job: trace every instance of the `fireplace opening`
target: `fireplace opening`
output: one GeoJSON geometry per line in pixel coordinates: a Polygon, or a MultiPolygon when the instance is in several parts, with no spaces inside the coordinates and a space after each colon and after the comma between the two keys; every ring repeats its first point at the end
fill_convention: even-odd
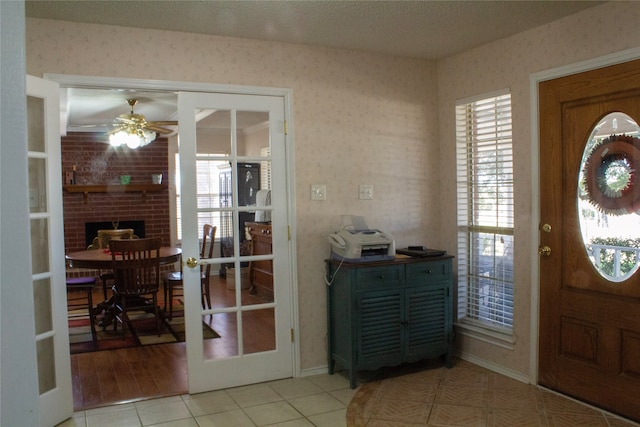
{"type": "MultiPolygon", "coordinates": [[[[85,223],[85,248],[92,244],[93,240],[98,234],[98,230],[110,229],[114,229],[113,222],[109,221],[103,222],[89,222],[85,223]]],[[[145,238],[145,220],[134,220],[132,221],[120,221],[116,224],[118,229],[133,229],[136,236],[140,238],[145,238]]]]}

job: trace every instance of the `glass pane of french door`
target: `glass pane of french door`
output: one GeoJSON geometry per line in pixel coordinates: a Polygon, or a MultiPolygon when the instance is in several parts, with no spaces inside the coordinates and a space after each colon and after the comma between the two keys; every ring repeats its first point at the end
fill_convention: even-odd
{"type": "Polygon", "coordinates": [[[57,423],[71,416],[73,411],[66,303],[62,210],[59,118],[60,114],[58,84],[27,75],[28,171],[29,205],[31,256],[35,328],[34,334],[36,343],[41,417],[43,424],[57,423]]]}
{"type": "MultiPolygon", "coordinates": [[[[200,271],[210,264],[212,273],[208,283],[211,307],[206,302],[199,306],[200,317],[196,321],[187,319],[190,391],[229,387],[292,375],[292,358],[290,335],[290,307],[287,245],[285,197],[284,134],[282,130],[284,111],[282,98],[261,96],[179,93],[181,191],[183,216],[183,253],[188,259],[201,241],[203,227],[206,223],[217,227],[213,259],[200,259],[200,271]],[[273,173],[271,164],[281,166],[277,174],[273,173]],[[198,341],[197,345],[188,340],[195,335],[198,341]],[[271,181],[283,183],[276,188],[271,181]],[[278,246],[285,251],[272,250],[278,246]]],[[[194,304],[203,300],[199,286],[189,283],[185,272],[186,299],[194,304]],[[199,292],[188,295],[189,288],[199,292]]]]}

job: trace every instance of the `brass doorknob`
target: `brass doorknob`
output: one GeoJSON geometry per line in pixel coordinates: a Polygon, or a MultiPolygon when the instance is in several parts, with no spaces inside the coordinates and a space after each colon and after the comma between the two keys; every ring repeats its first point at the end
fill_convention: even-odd
{"type": "Polygon", "coordinates": [[[197,259],[193,257],[189,257],[186,262],[187,266],[190,268],[195,268],[198,264],[198,263],[197,259]]]}
{"type": "Polygon", "coordinates": [[[552,229],[552,226],[549,224],[545,224],[542,226],[542,230],[547,233],[550,233],[552,229]]]}
{"type": "Polygon", "coordinates": [[[539,255],[542,255],[547,257],[551,255],[551,249],[550,247],[545,245],[546,246],[541,246],[538,251],[539,255]]]}

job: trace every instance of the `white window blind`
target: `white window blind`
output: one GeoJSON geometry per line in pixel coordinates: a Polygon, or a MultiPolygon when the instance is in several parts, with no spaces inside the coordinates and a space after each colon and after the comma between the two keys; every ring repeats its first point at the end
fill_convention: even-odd
{"type": "MultiPolygon", "coordinates": [[[[215,159],[215,155],[209,154],[197,154],[196,163],[197,192],[198,224],[198,230],[202,230],[205,223],[217,227],[217,231],[221,229],[220,212],[207,209],[221,208],[220,195],[220,179],[219,175],[221,168],[229,165],[228,161],[219,160],[220,154],[215,159]]],[[[176,223],[177,238],[180,242],[182,238],[181,206],[180,187],[180,171],[179,154],[176,154],[176,214],[177,218],[176,223]]]]}
{"type": "Polygon", "coordinates": [[[468,102],[459,103],[456,108],[457,171],[458,245],[458,275],[459,279],[458,302],[458,319],[468,321],[479,325],[502,330],[511,329],[513,322],[513,241],[514,215],[513,167],[511,97],[508,93],[468,102]]]}
{"type": "MultiPolygon", "coordinates": [[[[260,171],[260,177],[261,189],[271,189],[271,160],[260,161],[261,166],[260,171]]],[[[271,153],[270,147],[262,147],[260,150],[261,157],[270,157],[271,153]]]]}

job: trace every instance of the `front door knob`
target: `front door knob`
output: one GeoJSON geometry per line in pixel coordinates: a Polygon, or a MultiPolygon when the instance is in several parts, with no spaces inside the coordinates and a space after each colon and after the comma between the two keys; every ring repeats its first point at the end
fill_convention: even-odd
{"type": "Polygon", "coordinates": [[[546,246],[543,246],[539,247],[538,254],[547,257],[551,255],[551,249],[550,247],[545,245],[546,246]]]}

